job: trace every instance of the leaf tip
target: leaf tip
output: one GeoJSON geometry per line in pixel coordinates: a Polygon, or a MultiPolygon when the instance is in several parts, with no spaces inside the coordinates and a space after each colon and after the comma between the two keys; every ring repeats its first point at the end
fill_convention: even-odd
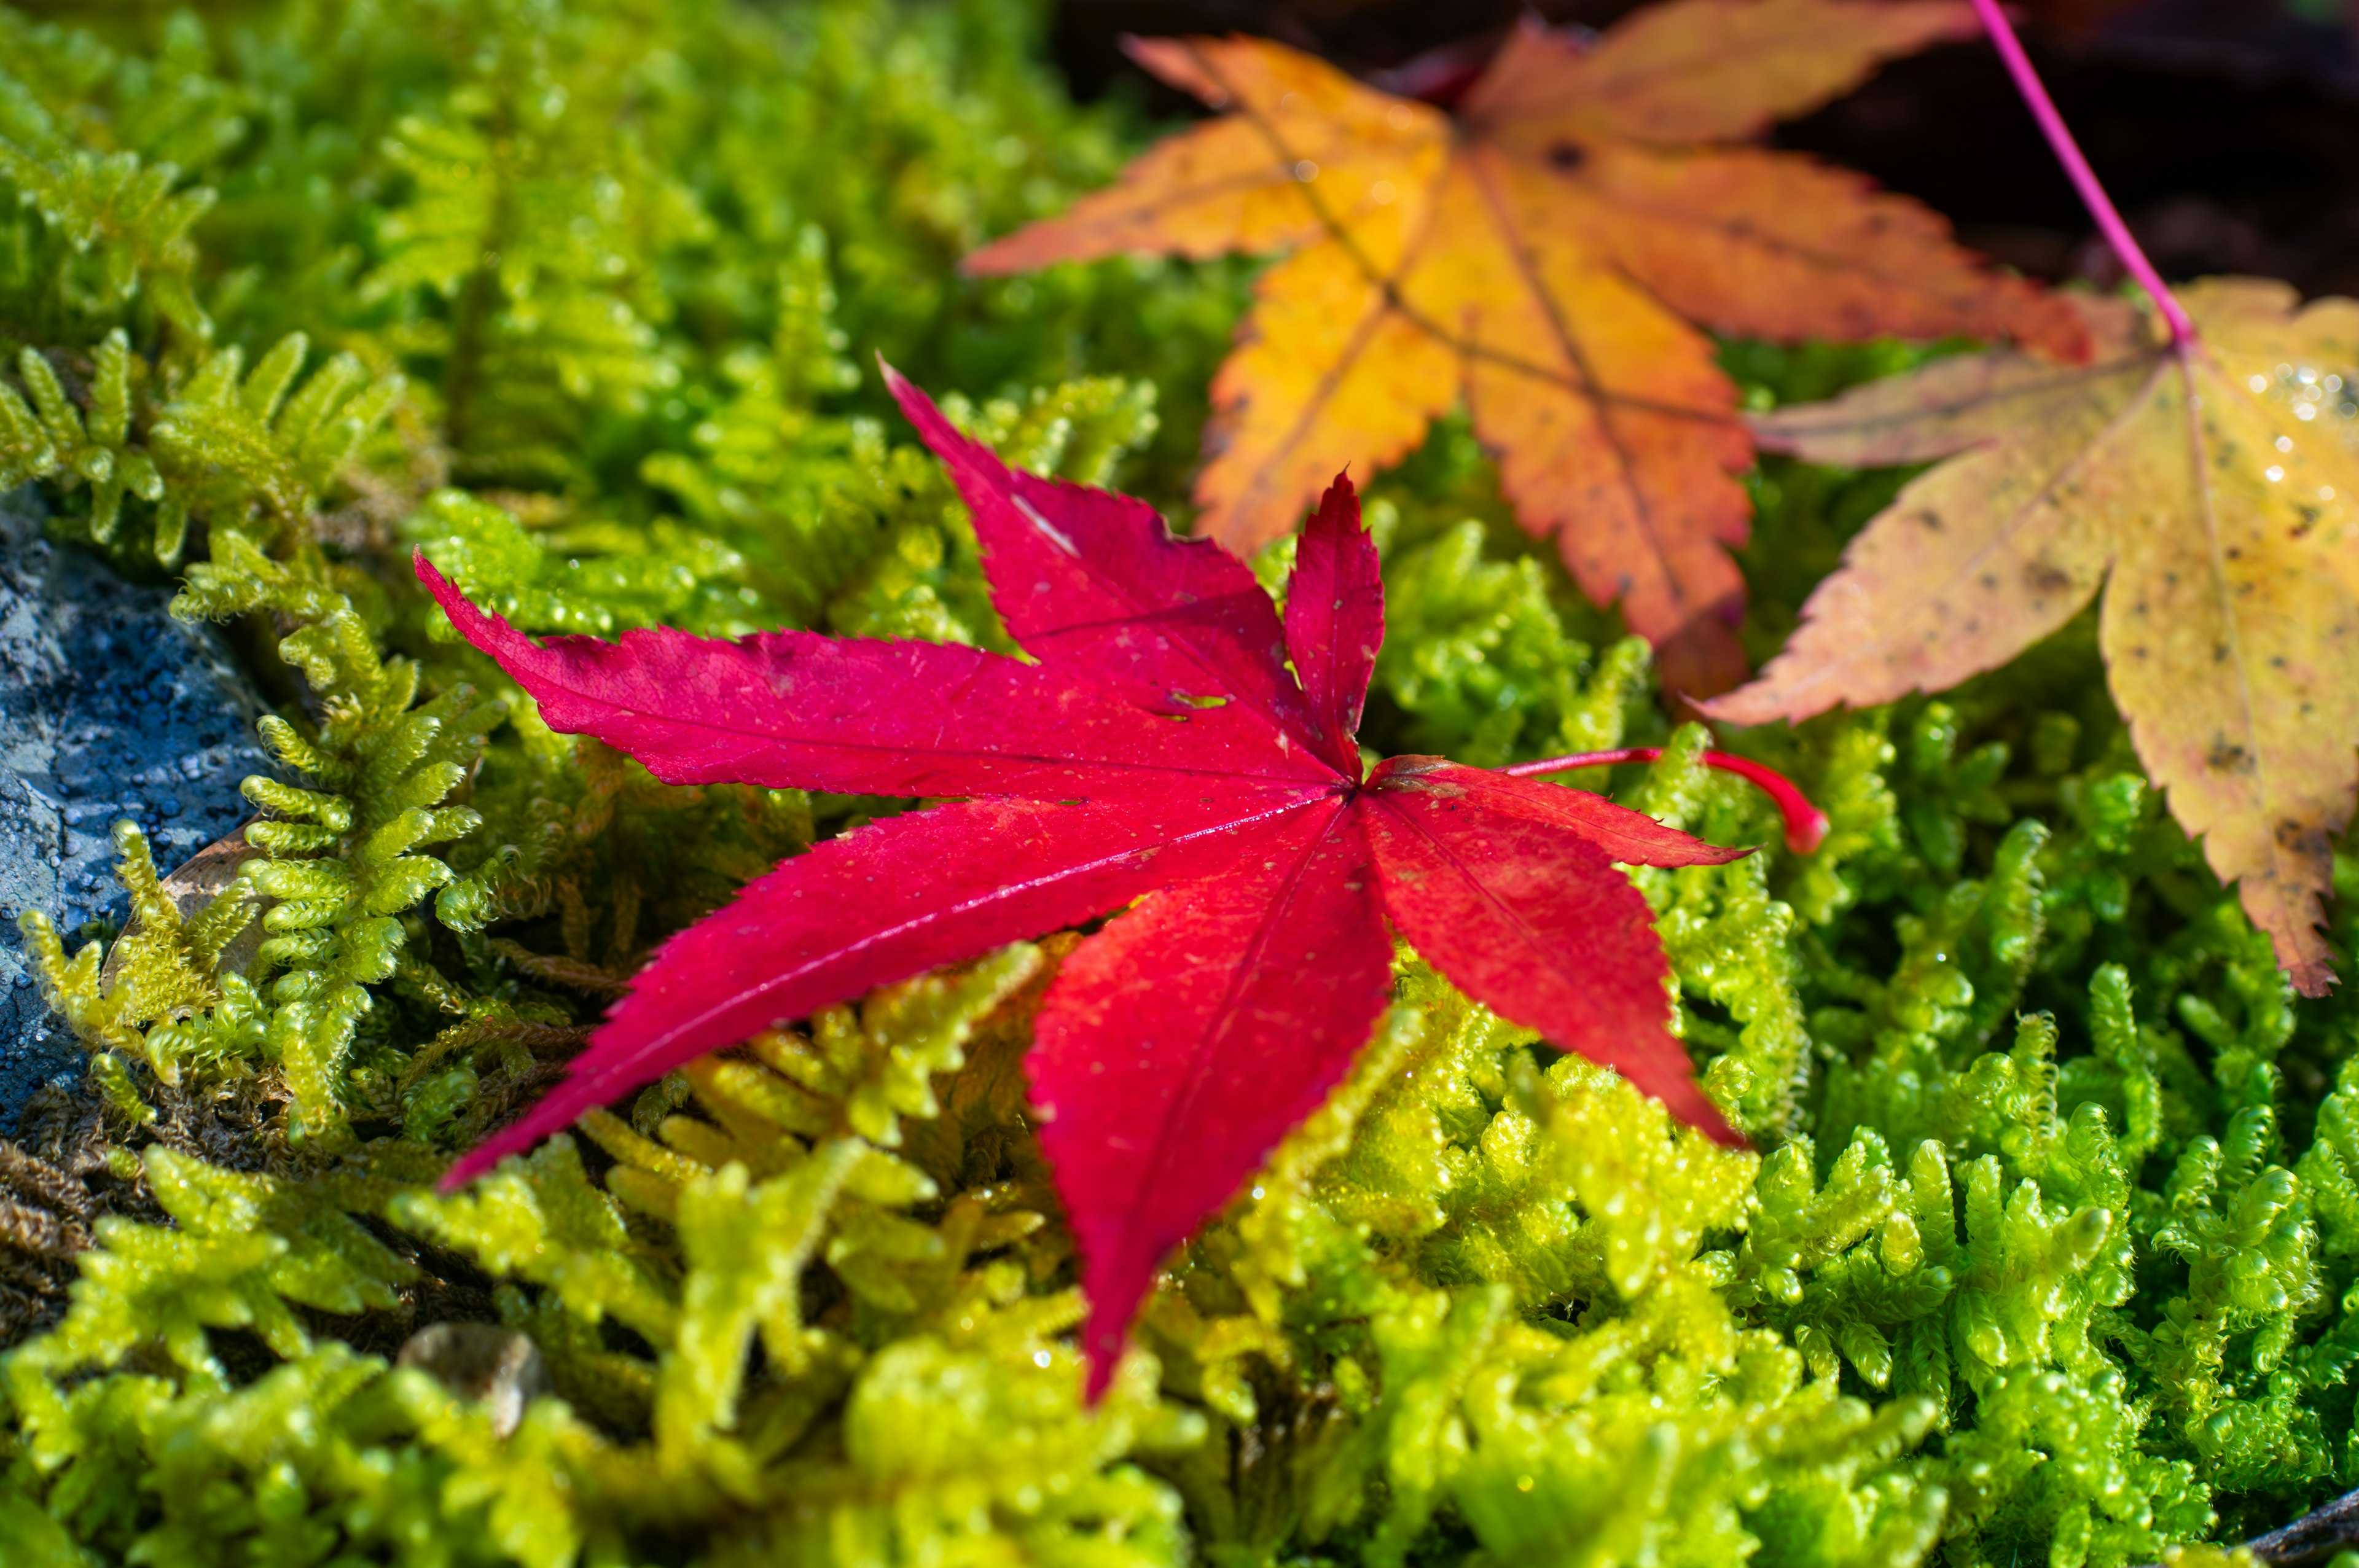
{"type": "Polygon", "coordinates": [[[563,1130],[597,1102],[582,1091],[582,1079],[570,1076],[517,1119],[485,1140],[451,1166],[437,1183],[437,1192],[446,1196],[487,1173],[509,1155],[522,1153],[549,1135],[563,1130]]]}
{"type": "Polygon", "coordinates": [[[1366,529],[1356,490],[1346,470],[1339,471],[1321,493],[1319,502],[1304,529],[1306,535],[1314,530],[1323,530],[1365,537],[1366,529]]]}
{"type": "Polygon", "coordinates": [[[1018,236],[1010,234],[990,242],[962,257],[956,265],[961,276],[968,277],[1001,276],[1026,270],[1029,258],[1012,242],[1018,236]]]}
{"type": "Polygon", "coordinates": [[[422,546],[413,549],[413,572],[456,629],[472,643],[489,653],[484,639],[490,631],[490,619],[469,600],[462,589],[432,563],[422,546]]]}
{"type": "Polygon", "coordinates": [[[1093,1318],[1084,1336],[1084,1373],[1083,1403],[1085,1408],[1093,1410],[1100,1404],[1112,1383],[1124,1347],[1125,1331],[1117,1325],[1108,1335],[1102,1336],[1093,1318]]]}
{"type": "Polygon", "coordinates": [[[2315,1000],[2327,998],[2340,980],[2330,958],[2319,957],[2295,961],[2285,966],[2288,977],[2295,990],[2303,997],[2315,1000]]]}
{"type": "Polygon", "coordinates": [[[450,1196],[469,1184],[496,1163],[496,1156],[486,1157],[493,1145],[487,1142],[453,1162],[435,1183],[435,1191],[438,1196],[450,1196]]]}
{"type": "Polygon", "coordinates": [[[1742,590],[1712,608],[1690,618],[1675,631],[1655,642],[1653,657],[1666,695],[1700,709],[1704,700],[1742,686],[1750,672],[1750,664],[1735,629],[1743,615],[1742,590]]]}
{"type": "Polygon", "coordinates": [[[1085,1368],[1084,1404],[1095,1408],[1112,1384],[1126,1347],[1130,1325],[1153,1287],[1157,1263],[1140,1262],[1135,1237],[1117,1235],[1106,1238],[1103,1250],[1083,1248],[1083,1281],[1090,1309],[1079,1336],[1085,1368]]]}
{"type": "Polygon", "coordinates": [[[1005,475],[1006,470],[987,449],[970,439],[956,428],[928,393],[898,372],[879,351],[877,361],[886,389],[927,448],[940,460],[952,466],[954,478],[958,478],[958,466],[989,460],[989,466],[1005,475]]]}
{"type": "Polygon", "coordinates": [[[1684,1092],[1675,1098],[1666,1098],[1665,1104],[1680,1120],[1693,1128],[1721,1148],[1741,1152],[1753,1152],[1754,1146],[1746,1136],[1727,1119],[1717,1105],[1704,1093],[1700,1083],[1690,1076],[1683,1085],[1684,1092]]]}

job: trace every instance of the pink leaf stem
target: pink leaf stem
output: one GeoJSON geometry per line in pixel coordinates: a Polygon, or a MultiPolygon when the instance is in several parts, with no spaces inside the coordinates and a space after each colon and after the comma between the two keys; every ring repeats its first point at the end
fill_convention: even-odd
{"type": "Polygon", "coordinates": [[[2103,233],[2131,276],[2147,291],[2169,328],[2173,346],[2180,348],[2195,340],[2195,327],[2137,243],[2084,157],[2017,38],[1998,0],[1970,0],[2027,107],[2103,233]]]}
{"type": "MultiPolygon", "coordinates": [[[[1701,753],[1703,764],[1745,779],[1768,795],[1781,814],[1788,845],[1797,855],[1812,853],[1823,840],[1831,826],[1828,818],[1792,781],[1764,764],[1714,749],[1701,753]]],[[[1501,774],[1520,777],[1538,776],[1593,767],[1658,760],[1662,753],[1659,747],[1632,747],[1560,756],[1516,764],[1496,770],[1501,774]]]]}

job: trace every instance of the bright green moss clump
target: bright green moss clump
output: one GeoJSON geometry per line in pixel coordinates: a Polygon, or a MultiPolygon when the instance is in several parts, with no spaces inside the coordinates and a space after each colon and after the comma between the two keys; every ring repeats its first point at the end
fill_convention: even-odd
{"type": "MultiPolygon", "coordinates": [[[[1118,110],[1075,110],[1036,61],[1039,16],[1015,1],[363,5],[320,0],[89,33],[1,12],[0,481],[41,483],[58,534],[184,580],[178,611],[232,622],[278,702],[242,872],[184,913],[135,830],[117,835],[136,932],[74,952],[36,915],[25,936],[91,1061],[81,1093],[39,1097],[0,1154],[0,1563],[41,1564],[1216,1563],[2119,1567],[2245,1538],[2358,1482],[2359,1066],[2348,1003],[2299,1003],[2136,771],[2082,625],[1951,697],[1736,740],[1806,782],[1835,824],[1815,858],[1789,858],[1761,800],[1695,762],[1703,735],[1662,719],[1644,656],[1515,530],[1466,430],[1449,424],[1371,496],[1391,604],[1369,741],[1485,763],[1641,740],[1668,746],[1659,765],[1578,780],[1720,841],[1774,845],[1733,866],[1639,874],[1679,973],[1680,1022],[1708,1083],[1765,1152],[1717,1151],[1606,1073],[1545,1051],[1402,957],[1399,997],[1349,1083],[1172,1266],[1103,1404],[1080,1408],[1071,1247],[1022,1111],[1029,1012],[1071,939],[1019,945],[697,1063],[453,1198],[431,1176],[546,1084],[647,950],[777,860],[895,802],[658,784],[614,752],[551,734],[495,669],[450,640],[407,578],[413,547],[532,631],[822,629],[1003,645],[952,492],[883,412],[865,354],[886,351],[1016,462],[1171,501],[1182,492],[1205,381],[1244,296],[1237,271],[1120,264],[980,285],[955,276],[960,253],[1108,177],[1143,133],[1118,110]],[[506,1416],[395,1356],[431,1323],[496,1324],[531,1337],[554,1392],[506,1416]]],[[[1894,481],[1771,462],[1757,478],[1756,655],[1894,481]]],[[[1732,344],[1728,362],[1758,401],[1813,395],[1906,362],[1906,350],[1780,351],[1732,344]]]]}

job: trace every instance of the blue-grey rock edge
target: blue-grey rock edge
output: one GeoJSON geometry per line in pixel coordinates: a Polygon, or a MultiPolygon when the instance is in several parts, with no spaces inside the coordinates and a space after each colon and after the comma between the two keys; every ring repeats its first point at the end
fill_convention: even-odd
{"type": "Polygon", "coordinates": [[[252,814],[237,787],[246,775],[270,770],[254,727],[264,708],[222,637],[210,627],[189,627],[167,614],[169,589],[131,585],[90,553],[41,537],[45,509],[35,487],[0,493],[0,1130],[13,1130],[25,1098],[44,1084],[71,1085],[81,1074],[84,1054],[36,985],[16,922],[26,909],[43,911],[75,948],[75,933],[96,923],[120,926],[128,903],[114,875],[113,824],[127,817],[148,834],[158,867],[165,873],[252,814]]]}

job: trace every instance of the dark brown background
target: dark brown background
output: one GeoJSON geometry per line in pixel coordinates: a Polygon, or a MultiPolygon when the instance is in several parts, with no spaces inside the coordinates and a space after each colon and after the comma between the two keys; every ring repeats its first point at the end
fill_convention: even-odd
{"type": "MultiPolygon", "coordinates": [[[[2034,0],[2023,16],[2027,45],[2093,163],[2160,268],[2173,279],[2232,271],[2285,277],[2309,295],[2359,292],[2359,0],[2338,15],[2335,0],[2034,0]]],[[[2118,274],[1987,46],[1976,40],[1894,63],[1854,95],[1778,130],[1776,143],[1863,170],[1947,214],[1967,243],[2034,276],[2111,280],[2118,274]]],[[[1311,49],[1381,84],[1484,57],[1519,14],[1601,29],[1634,6],[1625,0],[1061,0],[1053,38],[1058,59],[1080,95],[1134,92],[1162,115],[1194,114],[1196,105],[1144,77],[1119,52],[1122,34],[1251,31],[1311,49]]]]}

